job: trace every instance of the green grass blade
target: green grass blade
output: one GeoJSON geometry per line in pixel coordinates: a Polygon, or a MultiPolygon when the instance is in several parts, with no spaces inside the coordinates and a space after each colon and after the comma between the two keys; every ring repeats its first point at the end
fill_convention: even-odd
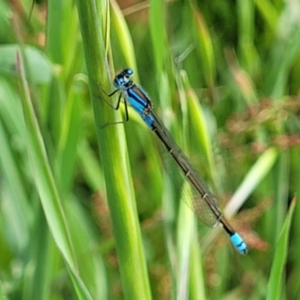
{"type": "MultiPolygon", "coordinates": [[[[182,200],[180,203],[178,222],[177,240],[178,242],[177,250],[178,248],[178,260],[177,283],[177,299],[188,299],[188,282],[190,270],[190,257],[191,247],[192,241],[195,235],[194,228],[195,230],[195,216],[190,208],[182,200]]],[[[186,187],[184,188],[189,188],[186,181],[186,187]]],[[[186,195],[181,196],[185,197],[186,195]]]]}
{"type": "Polygon", "coordinates": [[[180,75],[181,75],[186,96],[188,107],[189,115],[189,123],[192,130],[193,136],[190,140],[190,143],[197,145],[198,149],[201,149],[205,156],[205,160],[203,160],[203,163],[207,163],[210,175],[213,179],[215,173],[214,168],[212,145],[210,135],[210,133],[208,129],[207,120],[196,94],[190,85],[186,72],[182,70],[180,75]]]}
{"type": "Polygon", "coordinates": [[[203,268],[204,259],[203,261],[201,257],[201,252],[199,247],[199,243],[197,239],[193,239],[192,244],[190,262],[191,267],[190,268],[190,276],[189,283],[190,295],[190,299],[206,300],[205,289],[205,272],[203,268]]]}
{"type": "Polygon", "coordinates": [[[210,88],[214,88],[215,76],[215,59],[214,54],[211,37],[207,27],[204,19],[200,12],[194,9],[193,14],[195,25],[194,23],[195,30],[195,34],[196,48],[199,53],[203,70],[203,74],[205,78],[207,86],[210,88]]]}
{"type": "Polygon", "coordinates": [[[166,45],[167,40],[165,28],[165,2],[158,0],[150,0],[150,29],[151,35],[154,54],[155,65],[157,74],[160,75],[162,71],[163,64],[164,64],[167,58],[167,43],[166,45]]]}
{"type": "Polygon", "coordinates": [[[267,300],[276,300],[282,299],[282,281],[284,278],[284,265],[285,267],[288,251],[288,241],[290,230],[293,214],[295,207],[296,203],[296,199],[294,199],[290,207],[289,212],[284,223],[276,248],[274,259],[272,265],[271,271],[267,288],[267,300]]]}
{"type": "Polygon", "coordinates": [[[111,0],[111,17],[112,29],[114,33],[114,37],[117,41],[116,49],[118,53],[122,53],[124,56],[125,63],[124,67],[128,66],[128,67],[132,68],[135,72],[135,78],[139,78],[138,74],[138,70],[135,58],[135,52],[132,39],[124,17],[116,1],[111,0]]]}
{"type": "MultiPolygon", "coordinates": [[[[86,65],[90,81],[90,90],[93,97],[93,102],[94,114],[97,126],[98,141],[104,173],[108,201],[115,239],[124,295],[126,299],[151,299],[146,266],[137,216],[132,183],[129,177],[130,173],[124,134],[122,126],[109,126],[103,130],[99,126],[115,121],[119,114],[114,113],[113,110],[96,96],[107,97],[97,86],[98,81],[105,90],[110,91],[109,77],[107,68],[106,45],[104,45],[104,38],[101,34],[104,30],[99,30],[100,22],[97,21],[98,14],[96,10],[96,6],[93,0],[88,1],[77,1],[77,6],[81,27],[81,31],[85,55],[86,65]]],[[[105,1],[103,1],[100,9],[105,9],[105,1]]]]}
{"type": "MultiPolygon", "coordinates": [[[[33,110],[26,78],[21,56],[18,53],[17,58],[17,66],[19,74],[20,86],[25,121],[27,129],[27,142],[28,152],[31,162],[33,170],[34,178],[40,198],[49,227],[57,246],[64,258],[72,274],[76,274],[77,267],[77,263],[74,257],[73,248],[66,222],[65,216],[48,160],[40,130],[33,110]]],[[[78,281],[74,281],[75,287],[83,298],[80,299],[90,299],[87,290],[83,286],[79,278],[75,276],[78,281]]]]}
{"type": "Polygon", "coordinates": [[[245,178],[237,190],[232,197],[225,210],[225,215],[230,216],[234,215],[246,200],[247,198],[253,191],[266,175],[270,170],[274,164],[277,158],[278,154],[277,150],[274,148],[269,148],[263,153],[249,171],[245,178]]]}
{"type": "MultiPolygon", "coordinates": [[[[198,241],[196,237],[196,215],[186,203],[183,199],[180,202],[177,230],[178,267],[177,272],[177,299],[205,299],[205,284],[203,275],[201,269],[201,258],[198,241]]],[[[183,188],[182,198],[188,197],[191,196],[190,187],[186,181],[183,188]]]]}
{"type": "Polygon", "coordinates": [[[276,30],[276,26],[278,19],[278,14],[275,7],[270,0],[255,0],[254,2],[265,21],[265,22],[271,30],[273,32],[277,31],[276,30]]]}
{"type": "Polygon", "coordinates": [[[30,99],[29,90],[25,76],[22,60],[20,54],[17,57],[17,64],[19,72],[21,87],[22,101],[25,121],[27,126],[28,152],[31,160],[37,188],[40,196],[47,220],[59,248],[67,262],[72,268],[76,268],[76,264],[73,257],[71,244],[65,221],[64,215],[54,180],[48,161],[42,138],[30,99]]]}

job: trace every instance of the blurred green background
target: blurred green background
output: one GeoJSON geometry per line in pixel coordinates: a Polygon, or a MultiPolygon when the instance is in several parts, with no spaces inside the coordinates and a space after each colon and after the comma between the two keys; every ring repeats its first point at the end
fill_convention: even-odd
{"type": "MultiPolygon", "coordinates": [[[[296,0],[178,1],[47,1],[0,1],[0,265],[0,299],[294,299],[300,299],[300,238],[300,208],[296,201],[299,194],[300,162],[300,2],[296,0]],[[249,248],[249,254],[242,256],[234,250],[227,237],[221,230],[208,228],[198,221],[182,199],[186,197],[175,175],[165,172],[161,159],[159,142],[134,111],[129,110],[130,121],[123,125],[100,126],[125,119],[123,106],[121,112],[115,112],[106,105],[99,85],[109,92],[114,89],[111,83],[114,74],[126,67],[134,69],[134,80],[144,88],[153,101],[154,109],[212,189],[231,224],[243,237],[249,248]]],[[[117,96],[106,100],[116,103],[117,96]]]]}

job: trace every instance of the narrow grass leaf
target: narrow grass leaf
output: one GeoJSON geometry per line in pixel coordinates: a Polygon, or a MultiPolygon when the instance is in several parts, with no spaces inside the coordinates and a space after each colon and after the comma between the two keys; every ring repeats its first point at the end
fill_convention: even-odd
{"type": "Polygon", "coordinates": [[[198,241],[195,237],[192,242],[190,261],[190,275],[189,286],[190,292],[189,294],[191,299],[205,300],[206,299],[205,292],[205,285],[206,287],[205,278],[205,270],[203,267],[203,263],[204,263],[201,257],[201,253],[198,241]]]}
{"type": "Polygon", "coordinates": [[[276,160],[278,155],[278,151],[274,148],[269,148],[262,154],[249,171],[245,178],[237,190],[234,194],[224,210],[225,211],[225,215],[230,216],[234,215],[246,200],[248,197],[262,180],[270,170],[274,164],[276,160]]]}
{"type": "Polygon", "coordinates": [[[56,244],[64,258],[73,276],[74,287],[80,292],[80,295],[84,295],[86,296],[80,299],[89,299],[88,293],[86,289],[79,278],[76,274],[77,267],[77,263],[74,257],[73,247],[70,238],[62,205],[58,193],[47,157],[43,141],[33,109],[23,66],[21,57],[18,53],[17,58],[17,65],[19,74],[21,94],[25,120],[27,128],[27,141],[28,151],[32,166],[34,178],[47,221],[56,244]]]}
{"type": "Polygon", "coordinates": [[[112,32],[114,33],[114,37],[117,41],[117,45],[118,53],[120,53],[124,56],[124,60],[126,64],[125,66],[119,66],[124,67],[128,66],[134,70],[136,78],[138,78],[138,69],[136,64],[135,55],[135,51],[133,46],[133,42],[127,25],[124,17],[116,1],[111,0],[111,18],[112,32]]]}
{"type": "Polygon", "coordinates": [[[265,22],[273,33],[277,32],[276,31],[277,22],[278,18],[278,14],[272,2],[268,0],[255,0],[254,2],[265,21],[265,22]]]}
{"type": "Polygon", "coordinates": [[[42,138],[34,113],[30,98],[29,91],[25,76],[25,73],[20,55],[17,56],[18,63],[18,67],[21,85],[22,99],[25,120],[27,128],[28,150],[34,172],[35,179],[42,204],[49,224],[57,244],[68,263],[75,269],[75,263],[72,256],[72,249],[66,225],[63,211],[48,161],[42,138]]]}
{"type": "MultiPolygon", "coordinates": [[[[178,260],[177,283],[177,299],[179,300],[188,299],[188,295],[189,291],[188,289],[188,285],[190,270],[190,257],[191,247],[192,241],[195,235],[195,216],[192,210],[186,205],[185,201],[189,201],[191,200],[180,201],[180,205],[178,221],[177,241],[178,245],[178,260]]],[[[184,183],[183,192],[181,198],[190,196],[191,194],[190,187],[187,182],[184,183]]]]}
{"type": "Polygon", "coordinates": [[[282,284],[284,277],[284,265],[285,267],[288,251],[288,242],[291,224],[294,210],[296,202],[296,198],[291,203],[289,211],[283,226],[276,248],[274,259],[272,265],[271,271],[267,288],[267,295],[266,300],[276,300],[282,299],[282,291],[283,293],[282,287],[283,288],[282,284]]]}
{"type": "Polygon", "coordinates": [[[257,74],[259,67],[259,56],[257,52],[256,45],[254,44],[255,32],[255,7],[253,1],[249,0],[238,0],[237,3],[237,8],[238,28],[239,32],[238,36],[239,40],[238,42],[239,46],[239,53],[241,65],[245,69],[247,73],[251,74],[251,76],[255,76],[257,74]]]}
{"type": "Polygon", "coordinates": [[[183,82],[183,86],[185,91],[190,119],[189,117],[189,125],[192,129],[193,136],[192,143],[198,147],[200,146],[205,156],[206,162],[208,163],[208,167],[211,175],[214,179],[214,166],[212,152],[213,154],[211,141],[205,115],[201,107],[199,100],[190,85],[186,72],[182,70],[180,73],[183,82]]]}
{"type": "Polygon", "coordinates": [[[161,74],[163,66],[167,57],[167,40],[165,28],[166,28],[165,23],[165,2],[158,0],[150,0],[150,27],[152,42],[154,53],[153,58],[154,56],[156,69],[157,74],[161,74]]]}
{"type": "Polygon", "coordinates": [[[194,9],[193,13],[195,22],[195,34],[196,48],[200,55],[201,61],[201,65],[206,82],[207,86],[211,88],[214,86],[215,76],[215,60],[214,56],[213,47],[209,31],[208,30],[203,17],[200,12],[194,9]]]}
{"type": "Polygon", "coordinates": [[[76,290],[76,296],[81,300],[94,300],[88,292],[80,276],[76,273],[70,268],[68,269],[69,273],[71,276],[72,281],[76,290]]]}

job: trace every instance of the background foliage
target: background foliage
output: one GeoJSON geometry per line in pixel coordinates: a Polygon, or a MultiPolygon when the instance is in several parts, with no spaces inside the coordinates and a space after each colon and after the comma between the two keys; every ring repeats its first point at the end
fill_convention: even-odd
{"type": "Polygon", "coordinates": [[[29,20],[31,2],[26,0],[0,2],[0,246],[0,299],[250,299],[299,299],[300,275],[299,245],[300,213],[296,200],[299,193],[300,163],[299,148],[300,76],[300,2],[296,0],[178,1],[97,1],[52,1],[36,3],[29,20]],[[203,226],[181,200],[185,196],[162,167],[158,149],[159,143],[134,112],[130,110],[130,123],[100,129],[103,124],[124,118],[124,114],[114,112],[100,99],[104,96],[96,82],[108,91],[112,90],[111,77],[126,66],[135,69],[134,80],[141,84],[151,97],[156,111],[218,197],[218,201],[228,217],[237,214],[230,222],[244,238],[250,249],[246,257],[241,256],[234,250],[223,232],[203,226]]]}

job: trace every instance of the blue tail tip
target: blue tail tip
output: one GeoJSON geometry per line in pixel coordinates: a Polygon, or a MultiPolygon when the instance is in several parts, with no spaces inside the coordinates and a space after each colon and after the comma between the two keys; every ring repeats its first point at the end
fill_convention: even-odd
{"type": "Polygon", "coordinates": [[[230,236],[230,239],[232,243],[239,253],[243,254],[244,256],[248,252],[246,243],[244,241],[238,233],[234,233],[234,234],[230,236]]]}

